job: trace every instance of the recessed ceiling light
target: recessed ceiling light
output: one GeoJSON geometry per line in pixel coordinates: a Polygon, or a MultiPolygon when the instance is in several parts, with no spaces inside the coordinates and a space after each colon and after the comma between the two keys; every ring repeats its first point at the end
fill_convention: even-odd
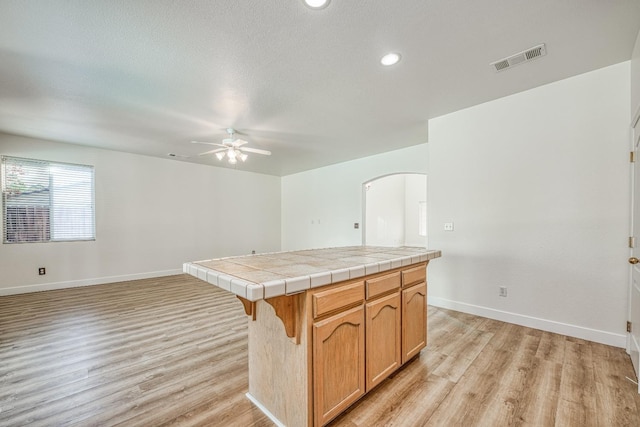
{"type": "Polygon", "coordinates": [[[389,66],[396,64],[400,59],[401,57],[399,53],[396,53],[392,52],[383,56],[380,61],[382,65],[389,66]]]}
{"type": "Polygon", "coordinates": [[[330,1],[331,0],[304,0],[304,3],[309,7],[313,9],[321,9],[327,7],[330,1]]]}

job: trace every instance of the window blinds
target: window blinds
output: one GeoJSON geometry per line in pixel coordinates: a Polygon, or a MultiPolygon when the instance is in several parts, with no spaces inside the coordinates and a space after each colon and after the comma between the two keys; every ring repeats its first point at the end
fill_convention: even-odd
{"type": "Polygon", "coordinates": [[[1,160],[3,219],[3,243],[14,243],[83,240],[95,240],[94,175],[94,168],[90,166],[60,163],[3,156],[1,160]]]}

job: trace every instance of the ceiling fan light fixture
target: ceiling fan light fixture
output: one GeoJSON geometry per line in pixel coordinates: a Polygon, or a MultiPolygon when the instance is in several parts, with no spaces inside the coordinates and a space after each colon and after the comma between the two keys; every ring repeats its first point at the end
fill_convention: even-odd
{"type": "Polygon", "coordinates": [[[399,62],[401,58],[401,56],[399,53],[391,52],[382,57],[380,60],[380,63],[385,66],[390,66],[395,64],[399,62]]]}
{"type": "Polygon", "coordinates": [[[305,5],[310,8],[315,10],[322,9],[328,6],[330,2],[330,0],[304,0],[305,5]]]}
{"type": "Polygon", "coordinates": [[[238,160],[244,162],[248,159],[248,155],[244,150],[250,153],[255,153],[263,155],[271,155],[271,151],[248,147],[243,146],[249,142],[235,138],[235,130],[232,128],[227,128],[228,137],[222,140],[221,143],[210,142],[190,141],[193,143],[211,145],[217,147],[221,147],[198,154],[200,156],[214,154],[219,161],[221,161],[226,157],[229,164],[234,165],[238,163],[238,160]]]}

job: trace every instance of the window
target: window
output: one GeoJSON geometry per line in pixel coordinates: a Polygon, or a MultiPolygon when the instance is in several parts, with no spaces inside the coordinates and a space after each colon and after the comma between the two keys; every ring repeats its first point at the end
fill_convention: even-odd
{"type": "Polygon", "coordinates": [[[69,164],[2,156],[1,165],[3,220],[3,243],[10,243],[89,240],[95,240],[94,177],[94,170],[92,166],[69,164]]]}

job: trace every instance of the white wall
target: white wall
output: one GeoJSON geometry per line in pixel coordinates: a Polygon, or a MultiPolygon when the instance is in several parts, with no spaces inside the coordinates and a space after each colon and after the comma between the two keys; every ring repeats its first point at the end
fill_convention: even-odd
{"type": "Polygon", "coordinates": [[[640,31],[637,36],[634,48],[632,53],[631,66],[631,115],[640,114],[640,31]]]}
{"type": "Polygon", "coordinates": [[[629,147],[630,63],[626,62],[531,90],[434,119],[429,122],[429,179],[428,183],[429,247],[443,250],[443,257],[431,263],[429,270],[429,293],[430,303],[624,347],[627,306],[627,245],[629,214],[629,147]],[[455,232],[442,231],[445,221],[455,221],[455,232]],[[498,297],[498,286],[508,287],[508,298],[498,297]]]}
{"type": "Polygon", "coordinates": [[[405,176],[405,229],[404,244],[407,246],[427,246],[427,240],[425,236],[419,236],[419,202],[425,202],[427,195],[427,179],[426,175],[418,174],[409,174],[405,176]]]}
{"type": "Polygon", "coordinates": [[[426,173],[427,161],[427,143],[415,146],[338,164],[296,174],[282,177],[282,250],[291,250],[335,246],[362,245],[362,228],[354,230],[354,223],[362,223],[363,211],[362,198],[362,184],[382,175],[404,172],[426,173]]]}
{"type": "Polygon", "coordinates": [[[0,134],[0,154],[30,158],[95,165],[96,242],[0,244],[0,294],[74,286],[161,275],[180,272],[182,262],[256,252],[280,250],[280,178],[271,176],[162,159],[0,134]],[[46,276],[37,276],[37,267],[47,267],[46,276]]]}

